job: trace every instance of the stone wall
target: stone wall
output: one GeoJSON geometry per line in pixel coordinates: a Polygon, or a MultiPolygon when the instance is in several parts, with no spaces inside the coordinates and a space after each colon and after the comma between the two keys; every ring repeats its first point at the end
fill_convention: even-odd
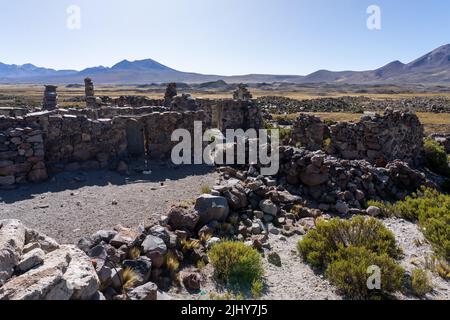
{"type": "Polygon", "coordinates": [[[327,125],[318,117],[310,115],[305,114],[301,114],[297,119],[293,127],[290,139],[289,144],[300,147],[300,146],[312,151],[321,150],[324,146],[324,141],[330,137],[330,131],[327,125]]]}
{"type": "Polygon", "coordinates": [[[237,100],[227,99],[219,100],[197,99],[196,101],[199,109],[204,110],[207,114],[207,121],[211,125],[209,126],[223,130],[230,129],[243,129],[245,130],[251,128],[259,129],[263,127],[263,119],[261,109],[254,104],[252,100],[237,100]]]}
{"type": "Polygon", "coordinates": [[[382,115],[364,115],[358,123],[342,122],[331,125],[326,124],[314,116],[301,115],[294,126],[290,143],[294,145],[299,142],[301,146],[311,150],[318,150],[323,146],[327,152],[344,159],[365,159],[375,164],[382,165],[394,160],[401,160],[413,165],[420,165],[422,161],[424,130],[416,114],[388,110],[382,115]]]}
{"type": "Polygon", "coordinates": [[[194,121],[199,121],[203,123],[203,130],[209,129],[205,125],[206,113],[202,111],[183,112],[185,113],[174,112],[153,113],[142,117],[141,120],[145,125],[145,138],[147,146],[148,155],[152,158],[168,159],[170,157],[172,149],[178,142],[172,142],[171,137],[174,130],[179,129],[187,129],[193,138],[194,128],[194,121]]]}
{"type": "Polygon", "coordinates": [[[38,126],[28,126],[23,121],[10,118],[1,118],[0,123],[0,187],[7,187],[16,184],[24,183],[28,181],[33,182],[39,182],[47,179],[47,173],[44,161],[44,142],[42,132],[38,126]]]}

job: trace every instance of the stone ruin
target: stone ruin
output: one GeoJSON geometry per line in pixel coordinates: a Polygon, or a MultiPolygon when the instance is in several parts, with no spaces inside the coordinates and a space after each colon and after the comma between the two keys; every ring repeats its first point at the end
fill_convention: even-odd
{"type": "Polygon", "coordinates": [[[364,115],[358,123],[342,122],[330,124],[323,122],[320,118],[306,114],[300,115],[294,125],[289,144],[296,146],[300,146],[313,151],[324,149],[328,153],[343,159],[355,160],[364,159],[374,164],[383,166],[392,161],[397,160],[404,161],[414,166],[422,165],[423,151],[424,128],[415,114],[407,112],[394,111],[387,109],[384,114],[364,115]]]}
{"type": "MultiPolygon", "coordinates": [[[[188,95],[175,95],[169,107],[165,107],[162,99],[149,99],[145,97],[121,97],[114,99],[107,97],[99,97],[100,103],[95,102],[92,80],[86,78],[86,101],[88,108],[72,108],[58,109],[56,86],[46,86],[44,105],[41,111],[20,114],[20,116],[0,115],[0,188],[12,188],[19,184],[46,180],[49,173],[106,168],[123,172],[127,171],[127,164],[132,158],[165,159],[170,158],[171,151],[176,142],[171,141],[172,132],[176,129],[186,129],[193,133],[195,120],[202,122],[203,128],[235,129],[262,128],[263,121],[259,109],[250,101],[226,99],[220,100],[194,99],[188,95]]],[[[174,88],[169,85],[169,92],[174,88]]]]}
{"type": "Polygon", "coordinates": [[[97,106],[95,95],[94,86],[92,79],[88,78],[87,78],[84,80],[85,84],[85,95],[86,107],[88,108],[95,109],[97,106]]]}
{"type": "Polygon", "coordinates": [[[177,87],[176,83],[169,83],[167,87],[164,98],[164,106],[166,107],[170,107],[172,103],[174,97],[177,96],[177,87]]]}
{"type": "Polygon", "coordinates": [[[233,95],[233,99],[236,100],[250,100],[253,98],[252,95],[248,89],[246,85],[241,83],[242,84],[239,84],[237,89],[234,91],[233,95]]]}
{"type": "Polygon", "coordinates": [[[57,86],[51,85],[46,85],[45,88],[43,104],[43,110],[54,110],[58,108],[58,103],[57,86]]]}

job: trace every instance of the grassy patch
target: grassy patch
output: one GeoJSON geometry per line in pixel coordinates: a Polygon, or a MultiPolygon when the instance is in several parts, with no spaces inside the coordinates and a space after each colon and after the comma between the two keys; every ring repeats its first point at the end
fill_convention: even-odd
{"type": "Polygon", "coordinates": [[[415,269],[412,271],[411,278],[411,287],[412,291],[416,296],[421,297],[425,296],[425,295],[433,290],[433,287],[429,276],[427,272],[427,271],[420,269],[415,269]]]}

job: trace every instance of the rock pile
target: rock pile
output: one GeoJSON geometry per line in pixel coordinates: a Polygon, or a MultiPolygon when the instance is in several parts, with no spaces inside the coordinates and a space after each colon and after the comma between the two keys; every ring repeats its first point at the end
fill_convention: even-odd
{"type": "Polygon", "coordinates": [[[26,228],[22,223],[16,220],[1,220],[0,225],[0,300],[76,300],[101,299],[102,295],[98,292],[99,286],[99,280],[91,261],[82,251],[74,246],[68,245],[61,246],[52,239],[34,230],[26,228]]]}
{"type": "Polygon", "coordinates": [[[443,97],[415,97],[403,99],[388,99],[382,100],[363,97],[355,97],[347,96],[336,98],[327,98],[313,99],[297,100],[284,97],[272,96],[267,96],[256,99],[257,105],[262,108],[268,110],[272,113],[277,114],[305,112],[341,112],[362,113],[366,111],[379,112],[389,108],[407,111],[412,110],[418,112],[423,112],[446,113],[450,112],[450,99],[443,97]]]}
{"type": "Polygon", "coordinates": [[[318,118],[310,115],[301,114],[293,127],[292,136],[290,140],[292,145],[299,144],[311,150],[317,150],[325,147],[326,151],[343,159],[365,159],[371,162],[382,166],[391,161],[401,160],[415,166],[421,165],[423,157],[423,149],[424,129],[417,116],[413,113],[394,111],[387,109],[383,116],[376,114],[372,116],[364,115],[358,123],[339,122],[328,126],[318,118]]]}
{"type": "Polygon", "coordinates": [[[88,78],[86,78],[84,79],[85,85],[85,95],[86,107],[90,109],[95,109],[97,106],[95,95],[94,86],[92,79],[88,78]]]}
{"type": "Polygon", "coordinates": [[[21,127],[16,126],[8,128],[4,131],[0,131],[0,188],[4,188],[16,184],[24,183],[28,181],[33,182],[39,182],[47,179],[47,175],[46,166],[44,162],[44,142],[41,130],[30,127],[21,127]]]}
{"type": "Polygon", "coordinates": [[[330,131],[326,124],[319,118],[315,116],[306,114],[301,114],[293,125],[292,133],[288,143],[293,146],[304,147],[309,150],[315,151],[323,149],[324,145],[324,141],[330,137],[330,131]]]}
{"type": "Polygon", "coordinates": [[[170,108],[174,97],[177,96],[177,87],[176,83],[171,83],[167,86],[164,98],[164,106],[168,108],[170,108]]]}
{"type": "Polygon", "coordinates": [[[56,91],[57,90],[57,86],[51,85],[46,85],[45,88],[43,104],[43,110],[54,110],[58,108],[58,95],[56,91]]]}
{"type": "Polygon", "coordinates": [[[248,91],[247,85],[243,84],[239,84],[237,89],[233,92],[233,99],[236,100],[251,100],[253,97],[249,90],[248,91]]]}

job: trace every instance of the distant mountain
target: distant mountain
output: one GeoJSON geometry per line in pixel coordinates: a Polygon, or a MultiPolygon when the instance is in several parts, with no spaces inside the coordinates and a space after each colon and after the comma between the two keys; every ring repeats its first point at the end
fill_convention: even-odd
{"type": "Polygon", "coordinates": [[[257,83],[284,82],[305,84],[310,83],[385,84],[419,83],[430,84],[450,84],[450,44],[441,47],[407,64],[397,61],[392,62],[376,70],[364,71],[341,71],[337,72],[325,70],[320,70],[306,76],[288,75],[276,75],[254,74],[235,76],[208,75],[178,71],[151,59],[132,61],[124,60],[111,67],[99,66],[85,69],[81,71],[69,70],[57,70],[39,67],[31,64],[17,65],[9,65],[0,63],[0,83],[82,83],[85,77],[92,77],[96,83],[130,83],[135,84],[177,82],[194,83],[205,83],[212,88],[225,88],[223,81],[231,84],[240,82],[257,83]]]}

